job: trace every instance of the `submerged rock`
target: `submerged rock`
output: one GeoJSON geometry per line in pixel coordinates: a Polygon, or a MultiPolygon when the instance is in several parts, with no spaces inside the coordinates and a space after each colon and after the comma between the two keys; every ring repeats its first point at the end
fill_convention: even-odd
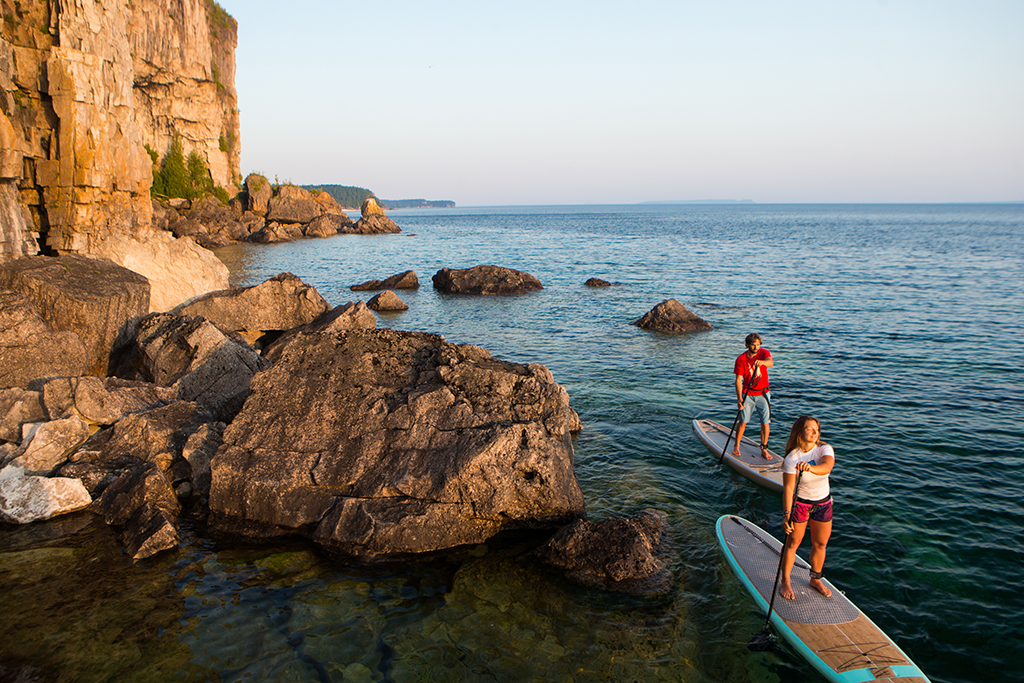
{"type": "Polygon", "coordinates": [[[711,325],[702,319],[675,299],[668,299],[656,306],[633,324],[643,329],[678,334],[709,330],[713,329],[711,325]]]}
{"type": "Polygon", "coordinates": [[[440,269],[432,278],[434,288],[445,293],[483,295],[503,295],[520,294],[543,289],[541,282],[533,275],[512,269],[491,265],[480,265],[471,268],[458,270],[447,268],[440,269]]]}
{"type": "Polygon", "coordinates": [[[256,376],[244,408],[224,432],[224,442],[212,462],[211,519],[220,528],[260,536],[303,534],[332,549],[359,556],[425,552],[482,541],[505,529],[557,526],[583,513],[583,498],[573,470],[570,430],[580,425],[566,392],[543,366],[502,362],[478,347],[453,345],[436,335],[385,330],[354,330],[335,334],[305,332],[294,335],[286,344],[268,349],[275,365],[256,376]]]}
{"type": "Polygon", "coordinates": [[[568,577],[583,584],[620,592],[635,593],[664,593],[671,587],[671,573],[667,570],[671,546],[667,543],[668,517],[662,512],[648,509],[630,518],[611,518],[595,524],[581,519],[559,530],[549,541],[534,552],[543,561],[564,571],[568,577]]]}

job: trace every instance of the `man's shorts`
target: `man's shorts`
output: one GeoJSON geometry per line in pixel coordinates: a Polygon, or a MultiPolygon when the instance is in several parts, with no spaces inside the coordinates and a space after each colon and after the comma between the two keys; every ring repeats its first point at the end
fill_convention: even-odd
{"type": "Polygon", "coordinates": [[[770,403],[768,399],[765,395],[748,395],[744,404],[742,411],[741,422],[745,424],[750,422],[755,407],[758,413],[760,424],[770,424],[770,403]]]}
{"type": "Polygon", "coordinates": [[[791,523],[803,523],[808,521],[808,519],[818,522],[832,522],[833,510],[832,498],[830,496],[823,501],[811,502],[805,502],[798,498],[795,503],[790,518],[791,523]]]}

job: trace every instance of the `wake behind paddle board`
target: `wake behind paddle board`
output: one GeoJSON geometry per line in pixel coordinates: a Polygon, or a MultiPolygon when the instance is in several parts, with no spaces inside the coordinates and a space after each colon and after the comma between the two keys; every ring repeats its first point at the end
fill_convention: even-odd
{"type": "MultiPolygon", "coordinates": [[[[865,683],[873,681],[891,683],[930,683],[925,675],[895,643],[834,586],[823,578],[833,594],[827,598],[809,586],[809,565],[798,556],[790,579],[797,599],[789,600],[776,596],[770,621],[777,632],[826,679],[839,683],[865,683]]],[[[716,523],[719,545],[730,566],[763,612],[767,614],[777,571],[782,544],[761,528],[740,517],[724,515],[716,523]]]]}
{"type": "Polygon", "coordinates": [[[767,452],[773,456],[770,461],[761,456],[759,444],[745,437],[740,442],[741,455],[737,457],[732,453],[735,442],[735,432],[729,439],[730,429],[712,420],[695,420],[693,422],[693,431],[711,453],[720,458],[727,439],[729,440],[728,451],[723,460],[735,471],[761,486],[773,491],[782,492],[783,488],[782,466],[784,458],[770,450],[767,452]]]}

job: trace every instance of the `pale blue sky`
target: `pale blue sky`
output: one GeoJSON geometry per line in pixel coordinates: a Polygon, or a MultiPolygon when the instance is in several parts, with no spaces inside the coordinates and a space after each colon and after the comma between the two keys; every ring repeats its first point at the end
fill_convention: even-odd
{"type": "Polygon", "coordinates": [[[301,184],[332,183],[368,187],[384,198],[452,199],[460,205],[617,203],[663,200],[750,199],[760,202],[923,202],[1024,200],[1024,0],[775,0],[584,2],[521,0],[513,3],[375,0],[368,2],[218,0],[239,23],[236,82],[241,113],[242,169],[301,184]]]}

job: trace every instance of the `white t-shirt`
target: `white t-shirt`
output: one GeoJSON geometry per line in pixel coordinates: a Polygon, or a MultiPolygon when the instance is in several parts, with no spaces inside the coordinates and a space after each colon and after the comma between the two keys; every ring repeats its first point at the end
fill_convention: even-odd
{"type": "MultiPolygon", "coordinates": [[[[813,465],[818,465],[825,456],[835,457],[834,449],[829,445],[823,444],[813,448],[808,452],[804,452],[798,447],[786,455],[783,466],[783,474],[797,474],[796,465],[800,462],[807,462],[813,465]]],[[[810,501],[817,501],[826,498],[830,492],[828,475],[819,475],[806,471],[800,478],[800,484],[797,493],[797,497],[810,501]]]]}

